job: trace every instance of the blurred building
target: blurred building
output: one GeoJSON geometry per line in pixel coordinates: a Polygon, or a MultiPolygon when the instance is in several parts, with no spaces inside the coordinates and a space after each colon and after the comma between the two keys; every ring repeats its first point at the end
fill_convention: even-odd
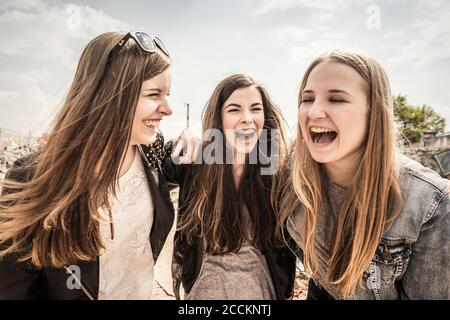
{"type": "Polygon", "coordinates": [[[443,148],[447,147],[450,148],[450,131],[439,133],[435,131],[427,131],[422,133],[422,140],[414,145],[416,146],[431,148],[443,148]]]}

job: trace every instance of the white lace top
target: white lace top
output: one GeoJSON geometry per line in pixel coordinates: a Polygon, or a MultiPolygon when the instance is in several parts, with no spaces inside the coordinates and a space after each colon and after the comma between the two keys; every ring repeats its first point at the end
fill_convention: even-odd
{"type": "Polygon", "coordinates": [[[101,211],[105,218],[100,224],[100,230],[105,249],[100,256],[99,289],[99,299],[150,299],[152,291],[154,264],[149,237],[153,221],[153,205],[151,199],[150,192],[143,165],[137,150],[136,155],[130,168],[118,181],[117,198],[112,197],[111,202],[114,227],[114,240],[111,239],[111,235],[108,210],[101,211]]]}

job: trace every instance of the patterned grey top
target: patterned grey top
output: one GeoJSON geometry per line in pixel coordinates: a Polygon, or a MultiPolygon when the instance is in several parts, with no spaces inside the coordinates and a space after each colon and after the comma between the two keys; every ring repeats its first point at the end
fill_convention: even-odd
{"type": "MultiPolygon", "coordinates": [[[[232,252],[221,255],[212,255],[204,252],[202,266],[198,277],[191,290],[185,297],[186,300],[263,300],[276,299],[276,297],[266,260],[260,251],[249,242],[245,241],[239,251],[235,253],[232,252]]],[[[248,230],[250,230],[250,219],[247,210],[244,210],[248,221],[248,230]]]]}

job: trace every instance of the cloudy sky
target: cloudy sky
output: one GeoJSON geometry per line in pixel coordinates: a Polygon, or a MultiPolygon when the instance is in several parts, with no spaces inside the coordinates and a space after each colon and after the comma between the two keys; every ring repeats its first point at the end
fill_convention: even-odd
{"type": "Polygon", "coordinates": [[[94,1],[1,0],[0,5],[0,35],[2,42],[0,49],[0,127],[22,133],[37,136],[47,129],[71,82],[80,53],[89,40],[102,32],[113,31],[144,30],[159,35],[169,49],[174,60],[173,72],[172,105],[175,114],[162,125],[163,132],[170,138],[183,128],[185,123],[184,101],[191,104],[191,122],[195,128],[199,129],[201,111],[216,84],[231,73],[247,73],[264,84],[283,111],[289,125],[293,128],[296,120],[296,98],[300,81],[308,63],[319,54],[332,49],[348,49],[372,56],[384,66],[390,78],[393,93],[407,95],[410,102],[416,105],[428,104],[446,118],[450,129],[450,10],[450,0],[421,1],[417,0],[324,0],[320,1],[298,0],[236,0],[94,1]]]}

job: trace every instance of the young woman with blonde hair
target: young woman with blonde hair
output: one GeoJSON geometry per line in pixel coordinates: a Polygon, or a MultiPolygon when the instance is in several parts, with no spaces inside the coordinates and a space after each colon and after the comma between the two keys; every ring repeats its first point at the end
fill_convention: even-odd
{"type": "Polygon", "coordinates": [[[302,81],[299,95],[298,132],[289,179],[286,186],[279,224],[286,227],[285,239],[311,274],[308,296],[312,299],[332,298],[365,299],[450,299],[450,242],[449,181],[414,161],[396,153],[395,144],[393,108],[388,79],[382,67],[372,59],[354,53],[335,51],[319,57],[310,64],[302,81]]]}
{"type": "Polygon", "coordinates": [[[70,89],[51,130],[47,134],[46,142],[33,154],[17,161],[6,177],[0,202],[0,299],[150,299],[153,282],[153,267],[172,225],[174,213],[164,177],[152,167],[145,154],[148,145],[156,142],[158,122],[172,113],[168,100],[171,85],[170,58],[162,42],[157,38],[142,32],[117,33],[111,32],[100,35],[89,42],[82,54],[70,89]]]}

